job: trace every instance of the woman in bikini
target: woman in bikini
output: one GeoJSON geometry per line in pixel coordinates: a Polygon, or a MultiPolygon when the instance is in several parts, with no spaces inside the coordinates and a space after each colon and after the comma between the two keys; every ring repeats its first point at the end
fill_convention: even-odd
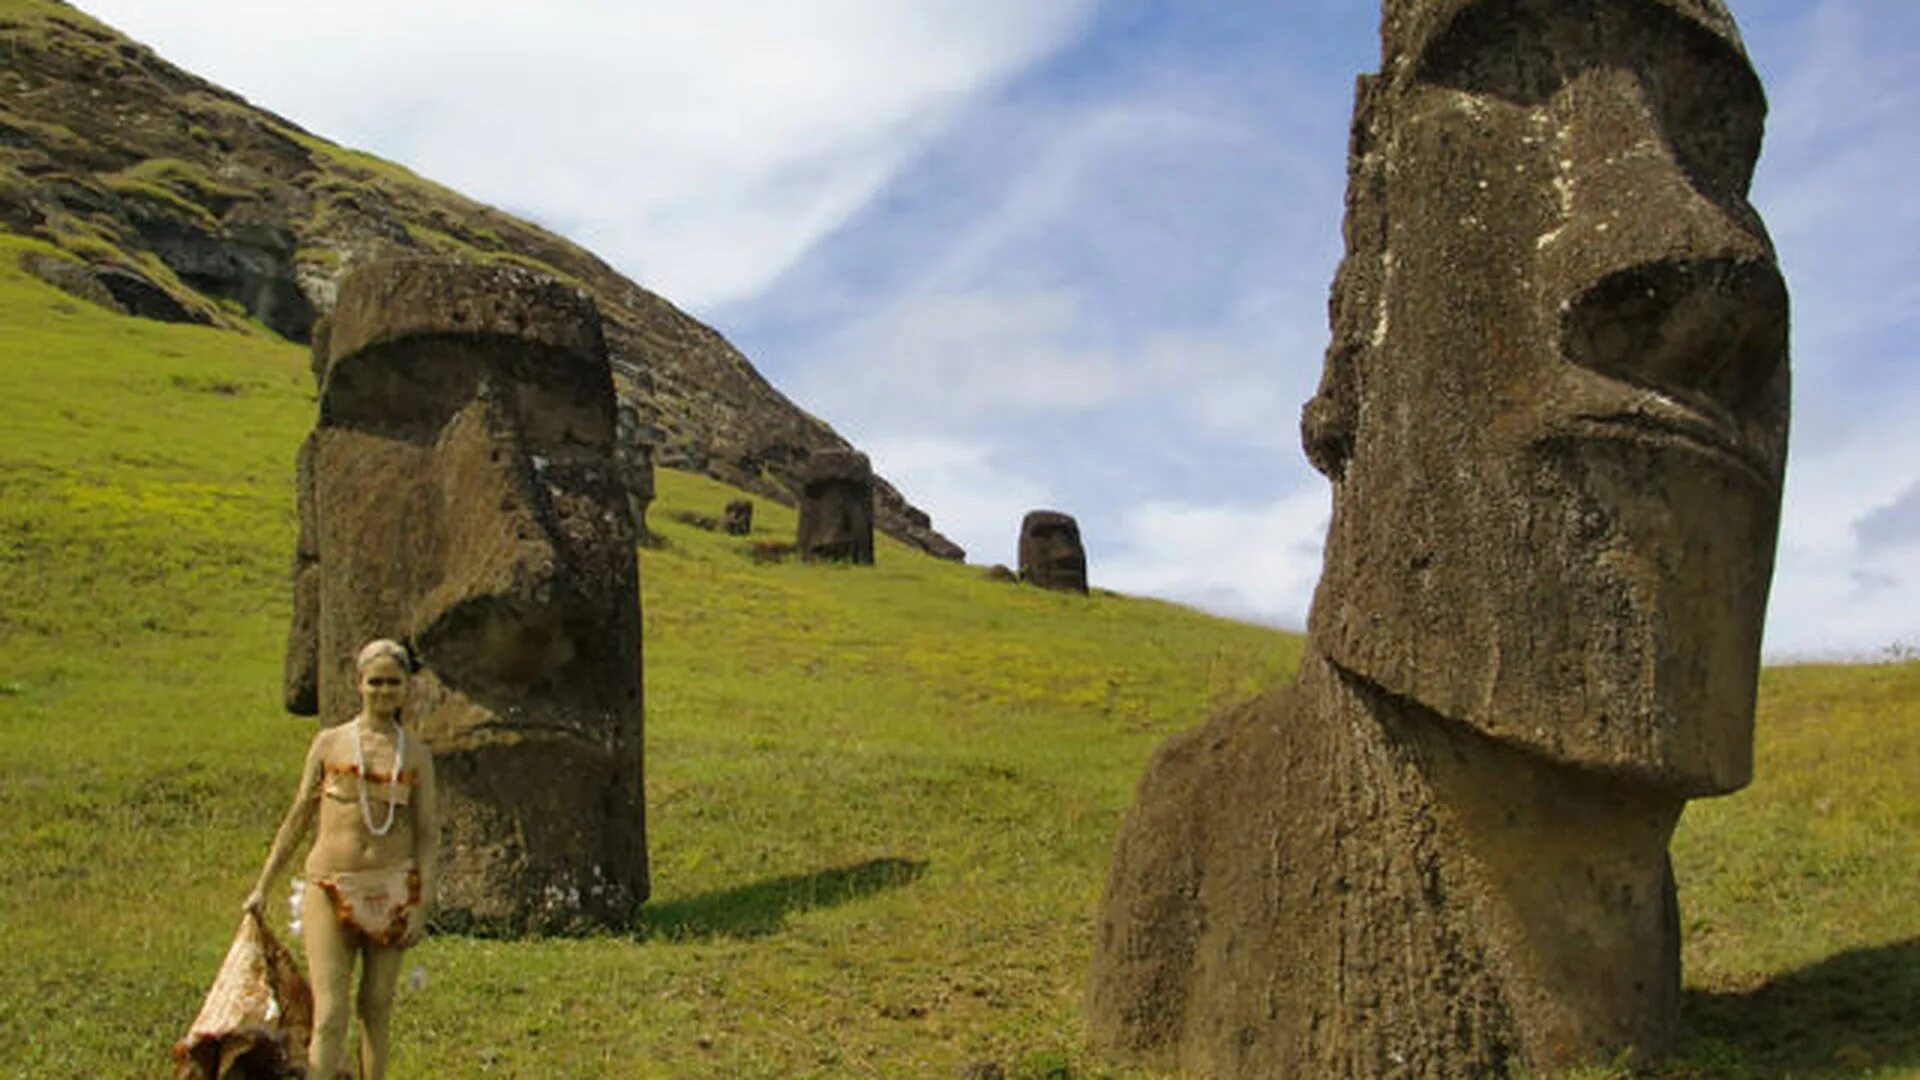
{"type": "Polygon", "coordinates": [[[391,1006],[404,949],[420,940],[435,893],[439,824],[433,761],[426,747],[408,738],[399,721],[409,681],[409,657],[404,646],[384,638],[365,645],[357,658],[362,709],[350,722],[321,730],[312,741],[296,798],[279,830],[257,884],[243,908],[258,913],[273,882],[311,826],[315,837],[306,865],[301,917],[315,1003],[314,1032],[308,1055],[308,1076],[330,1080],[339,1072],[349,1020],[349,995],[356,956],[362,969],[355,1009],[361,1022],[360,1078],[383,1080],[388,1053],[391,1006]]]}

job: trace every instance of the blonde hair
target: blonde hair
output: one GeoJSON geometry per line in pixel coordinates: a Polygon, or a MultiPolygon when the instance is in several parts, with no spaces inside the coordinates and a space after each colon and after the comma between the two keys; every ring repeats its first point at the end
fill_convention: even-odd
{"type": "Polygon", "coordinates": [[[391,639],[376,639],[369,642],[360,649],[356,658],[356,670],[363,673],[374,661],[383,657],[392,659],[406,672],[412,672],[411,654],[405,645],[391,639]]]}

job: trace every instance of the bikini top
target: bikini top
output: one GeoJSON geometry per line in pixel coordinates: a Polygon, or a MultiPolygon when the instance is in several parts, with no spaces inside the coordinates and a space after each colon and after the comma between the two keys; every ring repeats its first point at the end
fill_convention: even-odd
{"type": "MultiPolygon", "coordinates": [[[[366,792],[369,800],[404,805],[410,804],[411,792],[417,780],[417,772],[412,769],[402,769],[397,780],[388,774],[369,768],[366,777],[366,792]]],[[[324,768],[323,789],[328,796],[345,801],[357,801],[359,794],[359,767],[353,763],[337,764],[327,763],[324,768]]]]}

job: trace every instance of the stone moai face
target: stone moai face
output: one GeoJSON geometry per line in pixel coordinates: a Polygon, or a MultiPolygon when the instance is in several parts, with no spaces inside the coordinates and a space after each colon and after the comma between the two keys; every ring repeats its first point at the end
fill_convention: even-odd
{"type": "Polygon", "coordinates": [[[301,514],[318,574],[310,612],[296,614],[290,652],[317,670],[317,709],[328,724],[346,721],[355,712],[353,656],[360,644],[377,636],[405,639],[424,660],[403,720],[436,752],[445,820],[442,912],[456,922],[511,930],[619,920],[648,893],[641,791],[640,632],[634,528],[614,451],[615,401],[596,310],[577,290],[518,269],[405,259],[366,265],[343,279],[330,327],[319,421],[305,454],[312,485],[301,514]]]}
{"type": "Polygon", "coordinates": [[[1402,697],[1553,761],[1634,778],[1683,797],[1731,791],[1747,782],[1760,637],[1775,547],[1788,421],[1787,296],[1766,231],[1746,198],[1765,114],[1762,91],[1720,0],[1387,0],[1382,73],[1362,80],[1356,110],[1345,258],[1334,288],[1335,335],[1321,389],[1302,420],[1309,455],[1335,482],[1335,511],[1310,629],[1333,662],[1402,697]]]}
{"type": "Polygon", "coordinates": [[[733,500],[725,506],[723,528],[726,534],[736,536],[748,536],[752,531],[753,505],[750,500],[733,500]]]}
{"type": "Polygon", "coordinates": [[[796,545],[804,561],[838,561],[872,565],[873,561],[873,483],[871,466],[865,454],[849,451],[828,451],[815,453],[803,467],[796,545]]]}
{"type": "Polygon", "coordinates": [[[1055,511],[1037,510],[1027,514],[1022,521],[1018,551],[1021,580],[1045,588],[1084,594],[1088,591],[1086,558],[1076,520],[1069,515],[1055,511]]]}

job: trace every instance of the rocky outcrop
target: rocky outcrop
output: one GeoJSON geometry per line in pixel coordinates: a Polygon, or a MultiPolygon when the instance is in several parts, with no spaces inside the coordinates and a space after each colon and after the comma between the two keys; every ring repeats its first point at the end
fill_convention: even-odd
{"type": "MultiPolygon", "coordinates": [[[[353,263],[397,254],[451,257],[486,264],[525,264],[566,280],[593,296],[603,317],[617,391],[657,440],[654,464],[708,475],[787,505],[797,505],[803,464],[815,453],[853,449],[846,440],[774,389],[722,336],[560,237],[425,181],[391,164],[339,147],[184,71],[57,0],[29,0],[0,18],[0,227],[60,246],[94,269],[121,311],[240,328],[252,319],[293,340],[306,340],[314,321],[332,309],[338,276],[353,263]]],[[[941,558],[963,557],[892,485],[875,478],[875,518],[878,528],[941,558]]]]}

